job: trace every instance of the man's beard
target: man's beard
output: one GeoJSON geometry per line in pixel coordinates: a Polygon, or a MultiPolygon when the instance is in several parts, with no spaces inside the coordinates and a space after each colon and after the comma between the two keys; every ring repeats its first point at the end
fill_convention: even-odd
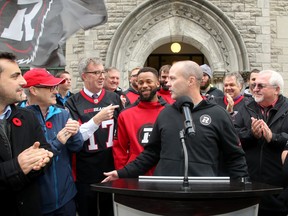
{"type": "Polygon", "coordinates": [[[141,92],[140,94],[140,100],[143,101],[149,102],[152,101],[153,98],[157,92],[158,89],[156,88],[152,90],[149,96],[150,97],[145,98],[145,96],[144,98],[141,92]]]}
{"type": "Polygon", "coordinates": [[[169,88],[164,81],[160,81],[160,85],[164,91],[168,91],[169,89],[169,88]]]}
{"type": "Polygon", "coordinates": [[[259,98],[259,96],[255,97],[255,95],[252,95],[256,103],[259,103],[263,101],[264,100],[264,96],[260,96],[259,98]]]}
{"type": "Polygon", "coordinates": [[[200,90],[206,90],[208,86],[209,86],[211,82],[210,79],[209,79],[204,86],[200,86],[200,90]]]}
{"type": "Polygon", "coordinates": [[[138,89],[138,85],[136,81],[135,83],[131,83],[132,86],[136,89],[138,89]]]}

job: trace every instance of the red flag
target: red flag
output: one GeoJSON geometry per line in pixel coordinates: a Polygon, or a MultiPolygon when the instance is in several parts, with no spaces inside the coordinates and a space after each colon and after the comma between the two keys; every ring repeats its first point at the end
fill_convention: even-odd
{"type": "Polygon", "coordinates": [[[16,0],[9,0],[7,1],[0,1],[0,50],[14,53],[17,57],[20,66],[39,67],[50,67],[65,66],[65,59],[62,51],[62,47],[68,38],[80,29],[86,30],[101,24],[104,24],[107,20],[107,13],[104,0],[16,0]]]}

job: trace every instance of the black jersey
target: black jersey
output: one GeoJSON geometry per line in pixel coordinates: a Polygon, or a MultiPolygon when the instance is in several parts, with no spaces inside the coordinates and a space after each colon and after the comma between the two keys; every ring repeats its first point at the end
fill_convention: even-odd
{"type": "Polygon", "coordinates": [[[110,171],[114,169],[114,164],[112,151],[113,139],[115,132],[117,124],[117,119],[120,112],[122,108],[122,104],[119,95],[112,92],[106,91],[103,89],[100,95],[97,99],[94,99],[85,94],[83,90],[69,98],[65,105],[69,110],[71,114],[72,118],[82,123],[88,122],[91,118],[103,109],[111,104],[121,106],[115,110],[113,119],[103,121],[99,127],[89,139],[85,141],[82,150],[76,154],[76,180],[83,183],[93,183],[101,181],[104,177],[103,172],[110,171]]]}

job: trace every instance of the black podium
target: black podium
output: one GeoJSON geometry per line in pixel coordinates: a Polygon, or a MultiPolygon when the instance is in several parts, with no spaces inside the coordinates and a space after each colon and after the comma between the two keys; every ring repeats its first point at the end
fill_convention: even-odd
{"type": "MultiPolygon", "coordinates": [[[[92,184],[90,188],[94,191],[113,193],[115,202],[129,208],[157,215],[178,216],[200,216],[224,214],[255,206],[258,204],[261,196],[269,194],[277,194],[281,192],[283,188],[255,182],[253,182],[246,184],[242,182],[230,181],[217,181],[211,180],[201,181],[189,181],[190,183],[189,188],[183,188],[183,184],[181,182],[173,181],[142,181],[138,179],[118,179],[118,180],[106,183],[92,184]]],[[[128,214],[126,211],[126,215],[136,215],[134,214],[128,214]]],[[[257,216],[258,207],[256,209],[256,214],[257,216]]],[[[249,213],[248,215],[254,215],[249,213]]]]}

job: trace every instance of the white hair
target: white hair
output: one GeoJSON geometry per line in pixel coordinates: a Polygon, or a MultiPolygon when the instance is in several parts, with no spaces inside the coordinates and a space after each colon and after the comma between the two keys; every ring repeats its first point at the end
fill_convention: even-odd
{"type": "Polygon", "coordinates": [[[267,74],[271,75],[270,79],[269,80],[269,84],[275,86],[279,87],[280,91],[279,89],[279,94],[282,94],[283,92],[284,86],[284,82],[283,78],[280,74],[280,73],[277,72],[272,70],[263,70],[258,73],[260,74],[267,74]]]}

